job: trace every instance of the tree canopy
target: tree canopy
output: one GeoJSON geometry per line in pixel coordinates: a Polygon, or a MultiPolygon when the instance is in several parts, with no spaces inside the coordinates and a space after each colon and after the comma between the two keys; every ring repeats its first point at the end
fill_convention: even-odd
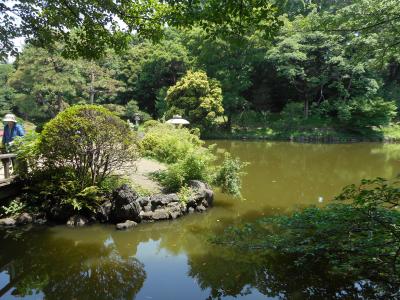
{"type": "Polygon", "coordinates": [[[126,48],[131,40],[131,34],[135,32],[139,36],[155,40],[159,40],[166,25],[180,27],[190,27],[194,25],[198,25],[210,31],[222,34],[241,35],[247,27],[263,30],[268,37],[279,27],[278,10],[273,1],[245,0],[231,0],[222,2],[217,0],[211,0],[179,1],[175,0],[113,1],[95,1],[91,0],[79,1],[47,0],[43,1],[22,0],[9,2],[5,1],[0,2],[0,22],[2,30],[0,32],[0,59],[6,58],[8,53],[15,55],[17,51],[12,40],[19,37],[25,37],[29,43],[51,49],[57,41],[66,44],[62,55],[70,57],[98,58],[110,47],[118,51],[126,48]]]}

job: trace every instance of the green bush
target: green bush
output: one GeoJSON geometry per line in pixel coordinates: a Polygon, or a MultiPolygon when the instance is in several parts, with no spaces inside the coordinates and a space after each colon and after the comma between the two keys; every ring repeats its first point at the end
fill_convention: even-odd
{"type": "Polygon", "coordinates": [[[239,198],[241,197],[241,191],[240,193],[241,185],[241,177],[244,173],[242,171],[247,164],[242,162],[237,158],[233,159],[229,153],[225,151],[224,158],[222,164],[218,169],[214,182],[217,186],[221,187],[222,192],[225,192],[239,198]]]}
{"type": "Polygon", "coordinates": [[[127,124],[108,110],[102,107],[93,105],[78,105],[69,108],[59,114],[45,125],[39,143],[39,150],[44,168],[49,169],[71,169],[82,187],[97,185],[113,172],[125,164],[131,162],[137,158],[138,154],[136,143],[136,137],[127,124]]]}
{"type": "Polygon", "coordinates": [[[128,102],[125,107],[125,117],[129,119],[134,122],[135,118],[135,116],[139,116],[140,117],[140,121],[143,122],[150,120],[151,120],[151,116],[146,112],[140,110],[138,104],[138,102],[134,100],[132,100],[128,102]]]}
{"type": "Polygon", "coordinates": [[[145,126],[146,133],[140,145],[141,151],[144,156],[147,156],[166,163],[174,163],[185,156],[194,149],[203,145],[203,143],[198,136],[193,134],[186,128],[175,128],[173,125],[150,122],[153,126],[145,126]]]}
{"type": "Polygon", "coordinates": [[[345,101],[338,101],[334,103],[335,108],[337,113],[337,117],[340,122],[340,126],[344,127],[350,131],[362,132],[369,129],[373,126],[384,126],[389,124],[397,115],[397,107],[394,101],[386,101],[383,99],[378,97],[369,99],[369,98],[358,97],[345,101]]]}
{"type": "Polygon", "coordinates": [[[298,102],[290,102],[284,107],[280,114],[280,120],[279,120],[274,124],[277,126],[282,129],[292,129],[299,126],[304,120],[304,108],[302,103],[298,102]]]}
{"type": "Polygon", "coordinates": [[[168,191],[175,192],[179,191],[181,187],[187,185],[190,180],[198,180],[209,183],[212,181],[212,177],[215,171],[213,164],[215,157],[207,148],[198,147],[199,148],[190,152],[173,164],[169,166],[167,170],[161,172],[158,176],[161,183],[168,191]]]}
{"type": "Polygon", "coordinates": [[[135,160],[138,156],[138,149],[135,135],[130,129],[127,123],[123,121],[104,107],[92,105],[78,105],[69,108],[59,114],[45,125],[41,134],[31,134],[15,142],[18,160],[25,162],[25,172],[21,170],[27,180],[26,199],[29,204],[47,211],[54,207],[59,207],[65,210],[93,211],[106,195],[122,181],[119,177],[111,175],[122,166],[135,160]]]}
{"type": "Polygon", "coordinates": [[[28,188],[24,198],[26,203],[31,206],[42,211],[49,211],[55,207],[61,208],[67,212],[73,210],[80,211],[93,212],[102,201],[102,191],[100,187],[96,186],[83,186],[75,174],[74,170],[70,168],[60,168],[49,170],[50,169],[37,170],[28,182],[28,188]]]}
{"type": "Polygon", "coordinates": [[[191,180],[200,180],[207,183],[221,186],[223,192],[227,192],[236,196],[240,196],[240,182],[241,171],[245,164],[241,163],[239,159],[232,159],[228,154],[220,168],[215,165],[216,157],[213,153],[213,146],[206,148],[203,146],[204,142],[199,139],[198,135],[184,128],[179,128],[166,124],[153,122],[145,124],[145,136],[141,142],[140,147],[143,155],[156,159],[169,165],[167,170],[154,174],[155,177],[168,191],[177,192],[191,180]]]}

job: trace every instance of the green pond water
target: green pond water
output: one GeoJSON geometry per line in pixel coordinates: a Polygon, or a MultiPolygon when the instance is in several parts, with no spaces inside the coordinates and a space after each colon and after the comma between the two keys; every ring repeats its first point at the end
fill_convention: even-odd
{"type": "Polygon", "coordinates": [[[244,254],[210,244],[207,239],[232,224],[241,224],[269,214],[286,213],[305,206],[325,204],[347,184],[356,183],[363,178],[395,176],[400,169],[400,145],[367,143],[336,145],[301,144],[280,142],[217,141],[217,146],[251,163],[246,169],[247,174],[243,180],[243,195],[246,200],[236,200],[220,194],[216,194],[214,207],[204,214],[189,215],[174,221],[140,225],[132,231],[121,232],[115,230],[113,226],[96,225],[80,229],[69,229],[64,226],[48,227],[27,227],[20,230],[0,230],[0,299],[157,299],[161,300],[198,299],[316,299],[333,298],[341,292],[357,294],[360,283],[336,282],[316,276],[311,271],[296,275],[282,262],[276,261],[249,263],[244,254]]]}

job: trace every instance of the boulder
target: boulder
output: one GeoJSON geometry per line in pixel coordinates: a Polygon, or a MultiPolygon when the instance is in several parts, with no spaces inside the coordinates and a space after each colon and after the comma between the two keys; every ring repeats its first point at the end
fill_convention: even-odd
{"type": "Polygon", "coordinates": [[[179,217],[183,214],[182,209],[182,204],[177,202],[172,202],[174,203],[169,203],[167,207],[168,210],[171,218],[174,219],[178,218],[179,217]]]}
{"type": "Polygon", "coordinates": [[[203,205],[199,205],[196,207],[196,211],[199,212],[203,212],[207,210],[206,207],[203,206],[203,205]]]}
{"type": "Polygon", "coordinates": [[[189,187],[195,190],[202,190],[209,189],[209,188],[206,184],[201,181],[197,180],[190,180],[188,184],[189,187]]]}
{"type": "Polygon", "coordinates": [[[97,208],[96,213],[96,220],[100,222],[105,223],[109,221],[111,212],[112,204],[110,200],[107,200],[101,205],[97,208]]]}
{"type": "Polygon", "coordinates": [[[123,230],[131,228],[137,226],[137,223],[133,221],[129,220],[124,221],[126,222],[116,224],[116,229],[119,230],[123,230]]]}
{"type": "Polygon", "coordinates": [[[33,222],[33,218],[30,214],[25,212],[19,215],[16,220],[16,224],[19,225],[25,225],[33,222]]]}
{"type": "Polygon", "coordinates": [[[149,205],[150,201],[150,197],[138,197],[136,201],[138,202],[141,207],[145,207],[149,205]]]}
{"type": "Polygon", "coordinates": [[[150,198],[150,200],[152,207],[163,207],[167,205],[172,202],[179,202],[179,198],[176,193],[173,193],[169,194],[160,194],[152,195],[150,198]]]}
{"type": "Polygon", "coordinates": [[[140,214],[142,220],[149,221],[165,220],[170,218],[170,213],[168,209],[156,209],[155,211],[150,211],[146,212],[142,211],[140,214]]]}
{"type": "Polygon", "coordinates": [[[152,221],[153,219],[153,211],[149,210],[151,211],[141,211],[140,214],[141,219],[147,221],[152,221]]]}
{"type": "Polygon", "coordinates": [[[212,205],[214,197],[214,194],[212,190],[210,189],[206,189],[205,191],[206,195],[206,199],[210,207],[212,205]]]}
{"type": "Polygon", "coordinates": [[[158,209],[154,211],[152,217],[153,220],[165,220],[170,218],[170,214],[168,209],[158,209]]]}
{"type": "Polygon", "coordinates": [[[89,221],[86,217],[79,215],[75,215],[71,217],[70,218],[67,222],[66,225],[70,227],[81,227],[86,225],[90,222],[89,221]]]}
{"type": "Polygon", "coordinates": [[[8,217],[10,218],[6,218],[0,219],[0,226],[15,226],[16,224],[16,220],[12,218],[8,217]]]}
{"type": "Polygon", "coordinates": [[[70,217],[74,215],[74,211],[72,207],[72,206],[57,205],[53,205],[47,212],[46,214],[46,218],[57,223],[64,223],[68,221],[70,217]]]}
{"type": "Polygon", "coordinates": [[[125,205],[130,203],[138,199],[138,194],[133,190],[126,184],[125,184],[120,187],[114,190],[112,194],[113,201],[119,206],[125,205]]]}
{"type": "Polygon", "coordinates": [[[195,209],[193,207],[189,207],[188,210],[189,215],[190,214],[194,213],[195,209]]]}
{"type": "Polygon", "coordinates": [[[207,208],[208,206],[209,208],[209,204],[207,200],[205,199],[203,199],[201,203],[201,205],[202,205],[207,208]]]}
{"type": "Polygon", "coordinates": [[[152,210],[152,209],[151,205],[146,205],[148,206],[145,206],[142,208],[144,212],[148,212],[152,210]]]}
{"type": "Polygon", "coordinates": [[[139,204],[136,200],[138,197],[137,193],[132,190],[128,185],[124,185],[117,189],[113,193],[113,199],[110,212],[110,220],[115,223],[120,223],[126,220],[133,220],[139,223],[141,219],[139,215],[141,210],[141,208],[139,204]]]}

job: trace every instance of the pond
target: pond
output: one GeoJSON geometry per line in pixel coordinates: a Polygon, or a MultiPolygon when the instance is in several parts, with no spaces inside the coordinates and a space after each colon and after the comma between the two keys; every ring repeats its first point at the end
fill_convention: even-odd
{"type": "Polygon", "coordinates": [[[80,229],[70,229],[63,226],[25,228],[21,230],[0,230],[0,299],[158,299],[162,300],[197,299],[311,299],[332,298],[343,290],[350,295],[357,295],[358,283],[334,281],[309,274],[293,274],[284,262],[272,261],[256,264],[248,262],[242,253],[210,244],[208,240],[210,236],[218,234],[229,225],[247,222],[266,215],[289,212],[308,205],[324,205],[347,184],[356,183],[361,179],[380,176],[389,178],[395,176],[400,168],[400,145],[367,143],[330,145],[251,141],[216,141],[217,146],[250,163],[243,181],[243,200],[231,199],[224,195],[216,194],[214,207],[204,214],[193,214],[174,221],[140,225],[132,231],[120,232],[107,225],[96,225],[80,229]]]}

